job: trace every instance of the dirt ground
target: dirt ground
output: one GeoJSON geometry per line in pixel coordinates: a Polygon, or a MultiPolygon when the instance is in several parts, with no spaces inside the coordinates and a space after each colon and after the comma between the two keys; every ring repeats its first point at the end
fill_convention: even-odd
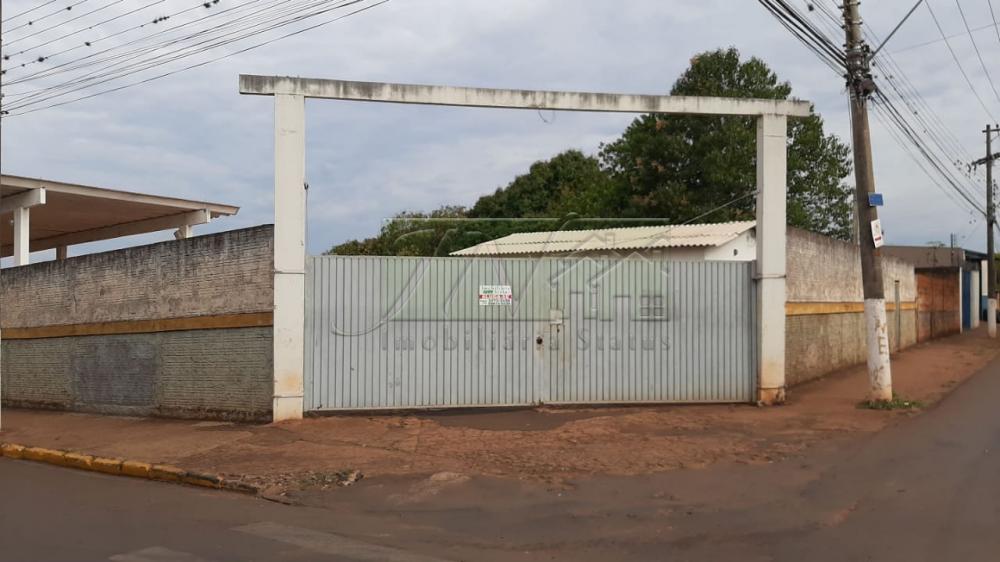
{"type": "MultiPolygon", "coordinates": [[[[716,463],[764,464],[796,455],[812,445],[875,431],[915,413],[911,411],[874,411],[857,407],[867,388],[865,369],[860,366],[790,390],[787,405],[768,409],[744,405],[669,406],[523,410],[311,418],[302,421],[260,426],[227,423],[148,419],[5,409],[0,440],[166,464],[236,476],[285,489],[324,489],[352,479],[430,475],[428,493],[441,483],[481,476],[516,479],[558,487],[569,481],[596,475],[619,476],[656,473],[686,467],[703,467],[716,463]]],[[[917,346],[893,357],[894,388],[903,398],[921,401],[928,408],[1000,353],[1000,348],[980,331],[917,346]]]]}

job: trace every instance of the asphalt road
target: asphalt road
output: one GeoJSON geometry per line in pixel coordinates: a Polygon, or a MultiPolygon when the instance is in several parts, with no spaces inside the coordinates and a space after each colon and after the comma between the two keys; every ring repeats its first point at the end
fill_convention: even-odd
{"type": "Polygon", "coordinates": [[[459,560],[784,560],[973,561],[1000,560],[1000,362],[996,361],[935,408],[873,436],[815,450],[806,457],[767,466],[723,466],[638,477],[593,479],[570,489],[555,489],[509,480],[480,479],[445,481],[370,479],[352,488],[300,496],[305,506],[287,506],[237,495],[81,472],[0,458],[0,560],[111,560],[127,562],[175,562],[245,560],[383,560],[400,561],[459,560]]]}
{"type": "Polygon", "coordinates": [[[119,478],[0,458],[0,561],[70,561],[111,560],[119,562],[173,562],[341,560],[419,562],[439,559],[350,538],[329,529],[336,526],[317,510],[282,505],[244,496],[125,478],[119,478]]]}

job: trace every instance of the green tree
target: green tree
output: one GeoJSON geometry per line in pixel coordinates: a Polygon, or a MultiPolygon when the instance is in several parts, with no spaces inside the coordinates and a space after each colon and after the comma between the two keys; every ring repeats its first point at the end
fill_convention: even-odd
{"type": "Polygon", "coordinates": [[[613,211],[609,204],[613,195],[613,185],[609,177],[601,168],[598,160],[577,150],[568,150],[548,160],[536,162],[527,172],[493,193],[479,198],[471,209],[457,206],[445,206],[431,212],[403,212],[384,224],[377,236],[364,240],[352,240],[333,247],[328,253],[342,255],[442,256],[454,251],[516,232],[553,230],[565,226],[569,217],[597,217],[613,211]]]}
{"type": "Polygon", "coordinates": [[[597,158],[585,155],[580,150],[568,150],[548,160],[535,162],[525,174],[519,176],[505,187],[497,189],[495,193],[481,197],[470,210],[469,217],[509,218],[558,217],[573,213],[585,216],[597,216],[614,211],[612,204],[614,195],[612,181],[601,167],[597,158]]]}
{"type": "Polygon", "coordinates": [[[333,247],[328,253],[339,255],[387,255],[410,256],[430,256],[439,255],[447,248],[442,246],[442,241],[454,237],[455,231],[461,224],[467,213],[466,208],[459,206],[443,206],[428,213],[407,211],[400,213],[383,224],[377,236],[363,240],[351,240],[333,247]]]}
{"type": "MultiPolygon", "coordinates": [[[[667,116],[650,114],[636,118],[619,139],[603,146],[600,153],[602,164],[615,180],[614,204],[624,217],[661,217],[670,222],[682,222],[717,209],[705,220],[752,220],[754,216],[754,192],[756,188],[756,133],[754,119],[741,117],[667,116]]],[[[851,171],[850,149],[836,137],[824,133],[822,119],[814,114],[807,118],[789,120],[788,171],[788,223],[794,226],[845,239],[851,236],[851,188],[844,181],[851,171]]],[[[690,66],[674,84],[670,94],[677,95],[787,99],[793,90],[787,82],[781,82],[764,62],[755,57],[743,62],[737,49],[732,48],[703,53],[693,58],[690,66]]]]}
{"type": "MultiPolygon", "coordinates": [[[[644,115],[634,120],[620,138],[601,147],[599,159],[572,149],[531,165],[528,171],[493,193],[480,198],[470,209],[448,205],[431,212],[404,212],[384,224],[377,237],[346,242],[331,249],[330,254],[437,256],[515,232],[623,226],[607,219],[647,219],[646,224],[680,223],[700,217],[707,222],[754,219],[756,180],[756,126],[752,118],[644,115]]],[[[851,189],[844,181],[851,171],[850,149],[835,136],[824,134],[822,119],[814,114],[807,118],[789,120],[788,171],[788,223],[794,226],[845,239],[851,237],[851,189]]],[[[698,54],[670,91],[678,95],[787,99],[793,90],[756,57],[743,62],[736,48],[698,54]]]]}

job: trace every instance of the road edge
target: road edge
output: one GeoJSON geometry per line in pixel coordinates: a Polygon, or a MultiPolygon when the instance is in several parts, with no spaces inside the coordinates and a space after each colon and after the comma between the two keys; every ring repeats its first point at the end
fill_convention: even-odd
{"type": "Polygon", "coordinates": [[[214,474],[185,470],[175,466],[114,458],[103,457],[53,449],[27,446],[14,443],[0,442],[0,457],[36,462],[62,467],[120,476],[235,492],[257,496],[261,495],[262,491],[258,486],[243,481],[214,474]]]}

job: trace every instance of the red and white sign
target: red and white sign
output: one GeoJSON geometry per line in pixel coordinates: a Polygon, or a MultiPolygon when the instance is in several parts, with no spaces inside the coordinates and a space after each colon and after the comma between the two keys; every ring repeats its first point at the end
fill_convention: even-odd
{"type": "Polygon", "coordinates": [[[884,246],[884,238],[882,229],[879,218],[871,222],[871,226],[874,245],[875,249],[884,246]]]}
{"type": "Polygon", "coordinates": [[[510,285],[479,285],[479,306],[512,306],[512,290],[510,285]]]}

